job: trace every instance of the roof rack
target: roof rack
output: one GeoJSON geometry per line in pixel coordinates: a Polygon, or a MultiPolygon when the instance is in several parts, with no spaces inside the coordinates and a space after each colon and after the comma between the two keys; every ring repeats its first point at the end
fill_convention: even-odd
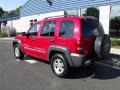
{"type": "Polygon", "coordinates": [[[56,16],[46,17],[45,19],[53,18],[62,17],[79,17],[76,15],[58,15],[60,16],[56,16]]]}

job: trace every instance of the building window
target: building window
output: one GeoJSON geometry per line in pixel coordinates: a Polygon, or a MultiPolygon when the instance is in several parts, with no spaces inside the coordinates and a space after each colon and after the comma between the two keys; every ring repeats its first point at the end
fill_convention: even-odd
{"type": "Polygon", "coordinates": [[[38,21],[36,20],[38,19],[33,19],[35,20],[30,20],[30,26],[31,26],[38,21]]]}
{"type": "Polygon", "coordinates": [[[37,22],[37,19],[34,19],[34,22],[37,22]]]}
{"type": "Polygon", "coordinates": [[[33,20],[30,20],[30,22],[33,22],[33,20]]]}
{"type": "Polygon", "coordinates": [[[30,26],[34,25],[33,24],[33,20],[30,20],[30,26]]]}
{"type": "Polygon", "coordinates": [[[3,24],[5,27],[7,23],[7,21],[4,21],[3,24]]]}
{"type": "Polygon", "coordinates": [[[110,36],[114,38],[115,37],[116,38],[120,38],[120,5],[112,5],[111,7],[110,20],[110,36]]]}
{"type": "Polygon", "coordinates": [[[74,10],[66,10],[64,11],[64,15],[74,15],[78,16],[78,10],[76,9],[74,10]]]}

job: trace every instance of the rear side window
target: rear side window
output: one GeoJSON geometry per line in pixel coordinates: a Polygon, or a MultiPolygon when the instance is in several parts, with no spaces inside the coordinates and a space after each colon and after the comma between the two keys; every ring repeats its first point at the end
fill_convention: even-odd
{"type": "Polygon", "coordinates": [[[72,20],[66,20],[62,22],[60,27],[59,34],[60,37],[73,37],[74,23],[72,20]]]}
{"type": "Polygon", "coordinates": [[[104,33],[103,32],[103,31],[101,27],[100,28],[100,24],[99,21],[92,19],[86,19],[82,21],[83,31],[84,36],[93,36],[93,35],[97,36],[104,33]]]}

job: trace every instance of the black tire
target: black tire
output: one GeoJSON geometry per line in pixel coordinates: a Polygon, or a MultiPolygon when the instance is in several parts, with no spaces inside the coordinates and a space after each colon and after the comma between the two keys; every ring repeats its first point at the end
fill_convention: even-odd
{"type": "Polygon", "coordinates": [[[95,41],[95,46],[94,46],[96,57],[97,55],[97,58],[101,59],[105,59],[109,57],[110,56],[111,42],[110,37],[109,36],[105,34],[106,35],[100,36],[98,36],[95,41]]]}
{"type": "Polygon", "coordinates": [[[53,55],[53,57],[51,59],[51,67],[53,72],[56,76],[64,78],[68,77],[70,70],[70,68],[66,58],[64,54],[57,54],[53,55]],[[64,71],[62,73],[58,74],[55,69],[54,67],[54,63],[57,59],[62,61],[64,65],[63,69],[64,67],[64,71]]]}
{"type": "Polygon", "coordinates": [[[14,47],[14,56],[15,54],[16,59],[21,59],[21,61],[24,57],[24,55],[21,50],[19,45],[17,44],[16,44],[12,47],[14,47]],[[15,50],[18,49],[19,53],[19,55],[16,55],[16,51],[15,50]]]}

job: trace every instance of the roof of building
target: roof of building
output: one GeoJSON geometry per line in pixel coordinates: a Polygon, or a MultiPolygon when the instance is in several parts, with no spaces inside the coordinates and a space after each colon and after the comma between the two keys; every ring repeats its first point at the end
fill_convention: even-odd
{"type": "Polygon", "coordinates": [[[8,21],[13,20],[19,19],[20,17],[20,13],[19,15],[18,13],[13,15],[2,17],[0,18],[0,22],[8,21]]]}
{"type": "Polygon", "coordinates": [[[120,0],[28,0],[25,4],[24,6],[23,4],[20,15],[21,17],[26,16],[37,14],[45,13],[49,12],[53,12],[57,11],[66,10],[76,9],[83,8],[92,7],[111,4],[118,3],[116,4],[120,3],[120,0]],[[46,1],[54,1],[52,2],[54,3],[50,4],[46,1]]]}

